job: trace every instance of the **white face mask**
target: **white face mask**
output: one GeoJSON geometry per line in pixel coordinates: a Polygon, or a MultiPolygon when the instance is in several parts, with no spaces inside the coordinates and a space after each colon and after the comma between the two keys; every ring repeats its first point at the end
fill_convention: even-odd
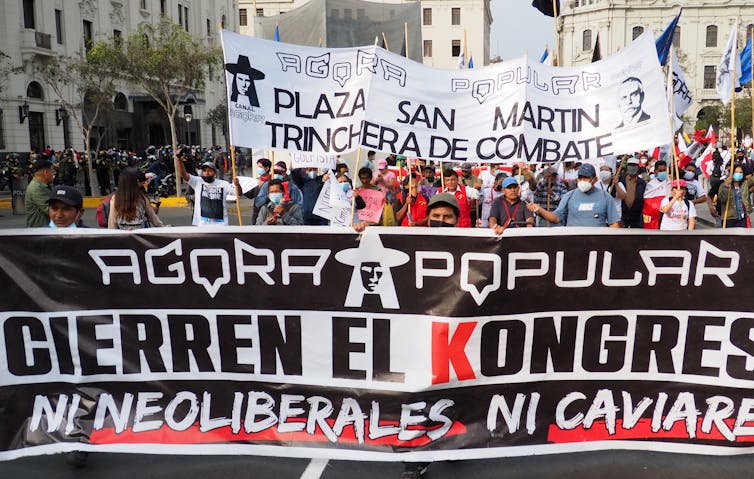
{"type": "Polygon", "coordinates": [[[588,180],[580,180],[577,185],[579,190],[584,193],[586,193],[591,190],[592,186],[592,182],[588,180]]]}
{"type": "MultiPolygon", "coordinates": [[[[70,225],[66,228],[78,228],[77,223],[79,221],[79,217],[77,216],[76,220],[70,225]]],[[[51,219],[47,227],[56,229],[58,228],[56,224],[51,219]]]]}
{"type": "Polygon", "coordinates": [[[603,170],[599,172],[599,176],[601,181],[606,182],[610,180],[612,176],[612,173],[609,171],[603,170]]]}

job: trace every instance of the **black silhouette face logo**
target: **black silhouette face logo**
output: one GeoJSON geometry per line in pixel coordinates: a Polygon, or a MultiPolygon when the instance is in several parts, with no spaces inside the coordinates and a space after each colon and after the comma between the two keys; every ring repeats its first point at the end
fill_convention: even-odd
{"type": "Polygon", "coordinates": [[[225,64],[226,70],[234,76],[231,85],[231,101],[240,104],[252,107],[258,107],[260,106],[255,84],[255,80],[262,80],[266,77],[264,73],[252,67],[248,57],[240,54],[236,63],[229,63],[225,64]]]}
{"type": "Polygon", "coordinates": [[[362,282],[365,289],[370,292],[374,292],[379,285],[381,279],[384,273],[384,269],[379,262],[365,262],[361,264],[360,270],[362,282]]]}

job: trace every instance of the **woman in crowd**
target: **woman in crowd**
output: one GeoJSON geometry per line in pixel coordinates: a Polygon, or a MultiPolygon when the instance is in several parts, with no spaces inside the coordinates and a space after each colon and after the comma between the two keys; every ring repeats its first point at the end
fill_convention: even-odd
{"type": "Polygon", "coordinates": [[[269,181],[268,192],[268,202],[261,207],[259,213],[256,225],[303,225],[303,220],[302,211],[298,204],[290,200],[285,193],[283,183],[280,179],[273,179],[269,181]]]}
{"type": "Polygon", "coordinates": [[[719,214],[724,217],[723,222],[725,228],[738,227],[748,227],[748,214],[752,212],[752,206],[749,193],[752,183],[751,179],[745,177],[746,173],[743,164],[735,164],[732,177],[729,175],[720,185],[718,193],[719,214]]]}
{"type": "Polygon", "coordinates": [[[144,175],[133,168],[127,168],[120,173],[117,190],[111,199],[108,220],[108,228],[112,229],[131,230],[153,227],[160,227],[164,225],[155,212],[145,194],[145,186],[148,182],[144,175]]]}

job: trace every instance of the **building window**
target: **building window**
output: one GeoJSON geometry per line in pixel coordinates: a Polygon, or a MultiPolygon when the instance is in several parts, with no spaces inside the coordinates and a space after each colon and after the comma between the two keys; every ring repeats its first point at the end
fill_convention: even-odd
{"type": "Polygon", "coordinates": [[[161,0],[160,5],[160,13],[163,18],[166,14],[166,0],[161,0]]]}
{"type": "Polygon", "coordinates": [[[239,12],[239,25],[242,26],[246,26],[248,25],[247,14],[247,10],[245,9],[240,9],[239,12]]]}
{"type": "Polygon", "coordinates": [[[680,46],[681,32],[681,28],[680,26],[676,26],[675,30],[673,35],[672,44],[674,48],[679,48],[680,46]]]}
{"type": "Polygon", "coordinates": [[[183,9],[181,5],[178,5],[178,21],[179,25],[183,25],[183,9]]]}
{"type": "Polygon", "coordinates": [[[461,41],[459,40],[452,40],[451,51],[451,56],[454,57],[459,57],[461,53],[461,41]]]}
{"type": "Polygon", "coordinates": [[[717,47],[718,27],[714,25],[710,25],[706,27],[706,47],[717,47]]]}
{"type": "Polygon", "coordinates": [[[120,45],[122,42],[122,32],[119,30],[115,29],[114,31],[113,29],[113,38],[114,42],[116,45],[120,45]]]}
{"type": "Polygon", "coordinates": [[[34,0],[23,0],[24,28],[31,29],[35,29],[34,0]]]}
{"type": "Polygon", "coordinates": [[[126,96],[122,93],[118,92],[115,96],[113,104],[114,109],[117,110],[128,111],[128,104],[126,96]]]}
{"type": "Polygon", "coordinates": [[[588,29],[583,31],[582,38],[582,51],[591,51],[592,49],[592,31],[588,29]]]}
{"type": "Polygon", "coordinates": [[[184,7],[184,26],[186,31],[188,32],[189,30],[189,9],[188,7],[184,7]]]}
{"type": "Polygon", "coordinates": [[[62,11],[55,9],[55,25],[56,31],[57,43],[63,45],[63,33],[62,24],[63,26],[62,17],[62,11]]]}
{"type": "Polygon", "coordinates": [[[212,23],[208,17],[207,22],[207,35],[208,37],[212,35],[212,23]]]}
{"type": "Polygon", "coordinates": [[[348,8],[347,8],[345,9],[344,10],[344,19],[347,20],[351,20],[353,19],[352,14],[352,9],[348,8]]]}
{"type": "Polygon", "coordinates": [[[140,8],[143,10],[147,10],[148,8],[148,4],[147,0],[140,0],[140,8]]]}
{"type": "Polygon", "coordinates": [[[331,14],[329,15],[333,18],[339,18],[339,9],[331,9],[331,14]]]}
{"type": "Polygon", "coordinates": [[[424,8],[423,11],[423,25],[427,26],[431,26],[432,24],[432,9],[430,8],[424,8]]]}
{"type": "Polygon", "coordinates": [[[93,45],[93,35],[92,22],[85,20],[83,22],[83,32],[84,44],[87,54],[93,45]]]}
{"type": "Polygon", "coordinates": [[[452,8],[451,17],[451,24],[454,25],[460,25],[461,23],[461,9],[457,7],[453,7],[455,8],[452,8]]]}
{"type": "Polygon", "coordinates": [[[704,89],[712,89],[716,88],[716,68],[714,65],[710,66],[704,66],[704,89]]]}
{"type": "Polygon", "coordinates": [[[44,95],[42,87],[38,82],[32,80],[27,87],[27,97],[33,99],[44,100],[44,95]]]}
{"type": "Polygon", "coordinates": [[[263,8],[257,8],[256,11],[256,16],[261,17],[263,17],[264,16],[264,12],[263,8]]]}
{"type": "Polygon", "coordinates": [[[644,27],[642,26],[634,26],[632,30],[632,40],[633,40],[637,39],[640,35],[642,35],[644,31],[644,27]]]}
{"type": "Polygon", "coordinates": [[[432,57],[432,40],[424,40],[423,43],[423,56],[426,57],[432,57]]]}
{"type": "Polygon", "coordinates": [[[360,8],[358,9],[357,10],[357,20],[361,20],[365,19],[366,15],[365,14],[365,9],[361,8],[360,8]]]}

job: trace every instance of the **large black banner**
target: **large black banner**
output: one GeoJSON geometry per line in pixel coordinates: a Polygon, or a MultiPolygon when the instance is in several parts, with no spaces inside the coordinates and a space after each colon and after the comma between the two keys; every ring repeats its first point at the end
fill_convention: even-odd
{"type": "Polygon", "coordinates": [[[619,448],[709,454],[739,453],[754,444],[754,303],[747,289],[754,272],[749,252],[754,242],[750,234],[668,234],[588,229],[509,231],[501,238],[484,231],[469,232],[370,228],[363,235],[329,228],[294,229],[269,227],[205,230],[181,228],[119,234],[98,231],[48,234],[7,230],[0,238],[0,459],[77,449],[130,452],[253,454],[369,460],[427,460],[477,458],[619,448]]]}

